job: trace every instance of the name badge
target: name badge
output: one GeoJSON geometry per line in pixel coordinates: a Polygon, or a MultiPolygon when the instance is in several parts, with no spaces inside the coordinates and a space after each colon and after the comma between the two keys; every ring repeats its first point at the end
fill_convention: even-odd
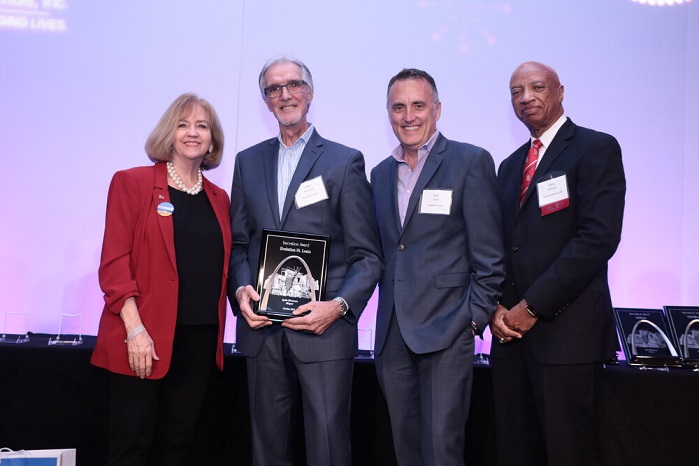
{"type": "Polygon", "coordinates": [[[452,201],[452,190],[431,190],[425,189],[422,193],[420,201],[419,213],[426,214],[449,215],[450,213],[452,201]]]}
{"type": "Polygon", "coordinates": [[[302,183],[301,184],[295,196],[295,203],[298,210],[309,205],[328,199],[328,196],[321,176],[317,177],[302,183]]]}
{"type": "Polygon", "coordinates": [[[537,183],[537,189],[539,204],[542,216],[548,215],[555,212],[559,211],[568,207],[570,202],[567,184],[567,176],[565,174],[537,183]]]}

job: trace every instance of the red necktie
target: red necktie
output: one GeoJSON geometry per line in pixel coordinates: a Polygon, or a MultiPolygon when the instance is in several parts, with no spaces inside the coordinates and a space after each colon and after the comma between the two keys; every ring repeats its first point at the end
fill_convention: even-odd
{"type": "Polygon", "coordinates": [[[539,139],[535,139],[532,144],[528,152],[522,177],[519,201],[520,199],[520,207],[522,204],[525,196],[536,168],[539,155],[539,150],[542,145],[541,141],[539,139]]]}

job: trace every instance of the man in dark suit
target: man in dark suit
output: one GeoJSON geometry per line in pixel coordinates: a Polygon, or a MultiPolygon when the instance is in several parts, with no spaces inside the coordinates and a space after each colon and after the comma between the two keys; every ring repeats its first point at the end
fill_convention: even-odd
{"type": "Polygon", "coordinates": [[[510,83],[513,111],[529,130],[532,138],[501,163],[498,174],[503,211],[504,238],[507,255],[507,272],[501,303],[490,325],[495,340],[490,350],[496,411],[498,454],[501,465],[595,465],[600,463],[595,418],[599,404],[599,384],[602,363],[615,355],[618,344],[607,277],[607,264],[620,242],[625,194],[625,179],[619,144],[612,136],[575,125],[564,113],[562,105],[564,90],[555,71],[540,63],[526,62],[513,71],[510,83]]]}
{"type": "Polygon", "coordinates": [[[375,342],[377,375],[388,404],[397,459],[400,465],[464,465],[465,428],[471,393],[474,339],[487,325],[496,308],[504,275],[504,258],[494,163],[490,154],[480,147],[447,139],[435,128],[442,109],[434,80],[427,72],[407,68],[391,79],[388,86],[387,105],[389,120],[400,144],[391,155],[372,170],[371,179],[386,268],[380,283],[375,342]]]}
{"type": "Polygon", "coordinates": [[[307,112],[313,97],[313,82],[309,69],[298,60],[282,57],[270,61],[263,67],[259,80],[263,98],[279,124],[279,136],[258,144],[239,153],[236,159],[231,195],[231,217],[233,233],[233,247],[229,288],[234,314],[244,317],[237,322],[237,348],[246,356],[251,411],[254,465],[293,464],[293,421],[299,386],[301,391],[306,441],[307,465],[350,465],[350,399],[354,358],[357,348],[356,324],[383,270],[376,222],[362,154],[356,150],[322,138],[307,120],[307,112]],[[326,287],[326,301],[313,301],[298,307],[294,317],[279,324],[252,312],[251,301],[260,299],[255,289],[263,228],[330,236],[329,264],[326,287]],[[298,203],[297,193],[303,191],[304,203],[298,203]]]}

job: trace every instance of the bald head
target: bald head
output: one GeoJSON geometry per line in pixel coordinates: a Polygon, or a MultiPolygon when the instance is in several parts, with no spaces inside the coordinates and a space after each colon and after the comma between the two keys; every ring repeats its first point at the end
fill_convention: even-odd
{"type": "Polygon", "coordinates": [[[538,62],[533,61],[529,61],[521,64],[513,71],[511,78],[511,82],[515,77],[518,73],[530,71],[537,71],[545,74],[551,78],[556,84],[560,85],[560,81],[558,77],[557,72],[551,67],[545,64],[538,62]]]}
{"type": "Polygon", "coordinates": [[[510,87],[512,106],[516,115],[527,127],[533,137],[538,137],[553,125],[563,113],[562,103],[564,95],[564,88],[561,84],[556,71],[552,68],[544,64],[536,62],[525,62],[518,66],[512,74],[510,81],[510,87]]]}

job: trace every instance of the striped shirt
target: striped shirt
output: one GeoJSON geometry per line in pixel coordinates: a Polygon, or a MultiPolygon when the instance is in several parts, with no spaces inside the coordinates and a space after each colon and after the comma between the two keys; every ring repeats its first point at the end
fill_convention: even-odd
{"type": "Polygon", "coordinates": [[[278,202],[280,221],[282,217],[284,205],[290,183],[299,161],[307,143],[313,133],[314,127],[311,123],[306,132],[296,141],[289,147],[285,146],[280,133],[278,137],[280,145],[278,155],[277,189],[278,191],[278,202]]]}

